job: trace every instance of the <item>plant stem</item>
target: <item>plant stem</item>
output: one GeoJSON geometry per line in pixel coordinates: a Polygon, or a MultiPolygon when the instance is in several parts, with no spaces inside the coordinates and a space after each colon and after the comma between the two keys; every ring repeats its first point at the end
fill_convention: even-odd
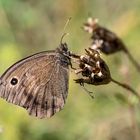
{"type": "Polygon", "coordinates": [[[126,49],[128,48],[125,48],[124,51],[128,57],[130,61],[131,61],[138,71],[139,73],[140,71],[140,64],[138,64],[138,62],[134,59],[133,55],[129,54],[131,53],[126,49]]]}
{"type": "Polygon", "coordinates": [[[116,84],[122,87],[123,88],[124,88],[129,91],[133,94],[139,98],[140,101],[140,94],[139,96],[138,92],[135,91],[132,87],[125,83],[122,83],[117,81],[112,78],[111,77],[111,81],[116,84]]]}

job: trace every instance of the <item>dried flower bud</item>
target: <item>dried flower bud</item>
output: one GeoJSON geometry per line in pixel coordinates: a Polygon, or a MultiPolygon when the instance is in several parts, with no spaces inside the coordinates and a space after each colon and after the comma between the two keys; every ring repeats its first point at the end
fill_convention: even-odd
{"type": "MultiPolygon", "coordinates": [[[[91,53],[87,53],[87,54],[83,56],[75,55],[70,55],[73,56],[75,58],[79,59],[79,67],[75,72],[76,74],[80,73],[82,74],[82,78],[76,79],[74,80],[75,82],[80,84],[89,94],[92,98],[94,97],[90,94],[93,92],[89,92],[84,86],[84,83],[95,85],[102,85],[107,84],[111,82],[112,82],[124,88],[132,93],[132,94],[137,96],[140,101],[140,95],[130,86],[124,83],[119,82],[115,80],[111,77],[110,71],[107,65],[104,60],[100,58],[100,53],[98,59],[94,59],[95,55],[92,56],[91,53]],[[82,61],[85,59],[86,57],[86,61],[82,61]]],[[[94,52],[98,52],[99,51],[93,50],[94,52]]],[[[88,49],[86,52],[90,52],[88,49]]]]}
{"type": "Polygon", "coordinates": [[[85,28],[83,29],[89,33],[93,33],[94,29],[96,29],[98,26],[98,19],[94,19],[90,17],[89,17],[86,23],[85,23],[83,28],[85,28]]]}
{"type": "Polygon", "coordinates": [[[91,48],[96,49],[100,49],[103,53],[107,54],[111,54],[122,50],[125,50],[125,46],[121,39],[114,33],[106,28],[103,27],[98,24],[97,25],[97,21],[96,23],[95,20],[91,18],[90,21],[91,19],[90,23],[88,18],[87,24],[86,22],[84,25],[84,27],[89,27],[90,29],[91,32],[92,30],[92,35],[91,37],[93,41],[91,48]],[[98,40],[103,42],[98,46],[96,41],[98,40]]]}
{"type": "Polygon", "coordinates": [[[111,80],[110,72],[108,67],[106,63],[100,58],[100,56],[99,52],[93,49],[89,48],[88,51],[86,48],[85,52],[86,50],[86,55],[81,55],[79,59],[79,70],[83,77],[82,80],[79,80],[77,78],[76,82],[81,84],[81,81],[83,81],[83,83],[86,83],[96,85],[108,84],[111,80]]]}

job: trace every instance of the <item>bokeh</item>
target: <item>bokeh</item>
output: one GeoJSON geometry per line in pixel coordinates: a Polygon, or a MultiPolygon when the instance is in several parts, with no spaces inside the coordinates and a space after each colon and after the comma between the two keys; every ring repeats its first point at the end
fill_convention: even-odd
{"type": "MultiPolygon", "coordinates": [[[[140,15],[139,17],[140,9],[140,0],[135,0],[131,1],[125,0],[72,0],[69,1],[65,0],[39,0],[41,1],[33,0],[0,0],[0,72],[1,74],[11,65],[17,61],[25,57],[40,51],[56,49],[60,42],[61,37],[63,33],[64,26],[68,18],[72,16],[72,19],[67,27],[65,31],[70,34],[62,40],[68,44],[70,50],[81,55],[85,51],[83,50],[91,45],[90,35],[82,30],[81,28],[89,16],[95,17],[99,19],[100,24],[112,30],[120,36],[135,59],[139,62],[140,56],[140,15]]],[[[20,107],[8,103],[2,99],[0,99],[0,140],[140,140],[140,107],[136,97],[135,97],[125,90],[112,83],[102,86],[86,85],[86,88],[94,92],[95,99],[91,99],[89,95],[77,84],[72,80],[77,77],[71,69],[69,85],[69,93],[66,105],[62,111],[58,113],[50,119],[39,119],[29,116],[25,110],[20,107]]],[[[134,89],[140,92],[140,75],[122,51],[115,54],[110,56],[102,55],[110,69],[112,77],[120,81],[126,82],[131,85],[134,89]]]]}

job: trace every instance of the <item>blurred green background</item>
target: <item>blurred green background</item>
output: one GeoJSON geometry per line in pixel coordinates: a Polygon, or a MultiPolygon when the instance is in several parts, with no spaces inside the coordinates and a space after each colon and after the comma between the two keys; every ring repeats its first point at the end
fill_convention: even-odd
{"type": "MultiPolygon", "coordinates": [[[[10,65],[23,58],[34,53],[45,50],[54,49],[59,45],[62,32],[67,19],[72,16],[72,20],[65,31],[71,34],[64,39],[68,44],[70,50],[79,54],[84,52],[84,48],[88,48],[91,43],[90,37],[88,33],[84,32],[81,28],[83,24],[87,19],[89,15],[95,17],[99,18],[100,24],[107,27],[118,34],[126,44],[128,48],[138,62],[140,58],[140,15],[139,17],[140,9],[140,0],[135,0],[131,1],[125,0],[72,0],[69,1],[65,0],[39,0],[41,1],[33,0],[0,0],[0,73],[2,74],[10,65]]],[[[0,98],[0,140],[140,140],[140,107],[135,97],[120,87],[111,83],[108,85],[94,87],[96,86],[86,85],[89,90],[94,92],[95,96],[94,100],[90,98],[88,94],[78,85],[74,83],[73,79],[76,77],[73,71],[71,74],[69,89],[69,94],[66,105],[62,111],[58,113],[50,119],[37,119],[29,116],[25,110],[17,106],[8,103],[0,98]]],[[[140,91],[140,76],[124,54],[120,52],[110,56],[101,55],[106,61],[110,68],[112,76],[117,80],[129,83],[135,90],[140,91]]]]}

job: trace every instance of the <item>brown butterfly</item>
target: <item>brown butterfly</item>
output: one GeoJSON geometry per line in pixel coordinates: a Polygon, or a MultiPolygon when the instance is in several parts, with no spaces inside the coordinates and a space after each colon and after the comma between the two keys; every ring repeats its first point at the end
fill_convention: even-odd
{"type": "Polygon", "coordinates": [[[48,117],[48,118],[54,115],[55,113],[60,111],[64,106],[68,93],[69,70],[70,60],[69,56],[70,54],[68,50],[66,42],[65,44],[61,43],[59,47],[55,50],[42,52],[38,53],[21,60],[10,67],[0,78],[0,97],[4,98],[5,100],[9,102],[27,109],[29,114],[40,118],[48,117]]]}

